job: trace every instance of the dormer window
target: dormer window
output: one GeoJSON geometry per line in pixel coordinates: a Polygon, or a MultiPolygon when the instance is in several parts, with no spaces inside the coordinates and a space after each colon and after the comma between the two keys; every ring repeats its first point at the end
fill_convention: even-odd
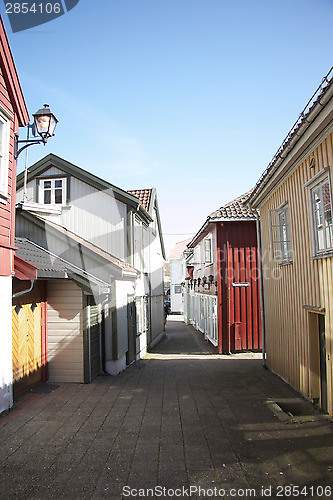
{"type": "Polygon", "coordinates": [[[39,202],[48,205],[65,205],[67,200],[67,178],[47,178],[45,179],[39,179],[39,202]]]}

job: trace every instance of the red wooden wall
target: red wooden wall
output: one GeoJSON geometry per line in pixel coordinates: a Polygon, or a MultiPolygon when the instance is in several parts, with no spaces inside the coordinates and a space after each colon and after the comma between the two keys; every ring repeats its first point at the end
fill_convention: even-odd
{"type": "Polygon", "coordinates": [[[16,180],[16,161],[14,158],[14,139],[19,127],[27,125],[29,117],[20,85],[17,73],[2,20],[0,15],[0,106],[5,114],[10,117],[10,139],[9,154],[8,177],[8,198],[0,200],[0,275],[5,276],[9,276],[13,274],[14,270],[14,254],[15,230],[15,202],[16,180]]]}
{"type": "Polygon", "coordinates": [[[218,295],[219,301],[219,352],[227,353],[248,350],[261,350],[261,324],[259,267],[255,221],[244,221],[219,224],[218,233],[218,254],[220,258],[219,286],[221,291],[218,295]],[[236,287],[232,284],[248,283],[249,286],[236,287]]]}

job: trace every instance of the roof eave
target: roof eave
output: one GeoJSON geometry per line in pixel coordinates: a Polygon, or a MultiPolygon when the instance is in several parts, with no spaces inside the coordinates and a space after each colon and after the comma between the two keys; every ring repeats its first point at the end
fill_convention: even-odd
{"type": "Polygon", "coordinates": [[[276,180],[277,174],[283,170],[285,172],[295,161],[293,152],[297,151],[297,155],[301,154],[301,149],[304,151],[314,137],[314,134],[318,135],[320,127],[325,128],[333,119],[333,79],[324,93],[313,105],[308,113],[304,117],[300,124],[291,135],[289,139],[284,141],[257,183],[247,201],[251,208],[258,208],[265,197],[275,184],[276,180]]]}
{"type": "Polygon", "coordinates": [[[229,218],[212,218],[208,220],[211,222],[233,222],[235,223],[240,222],[244,222],[255,221],[256,219],[256,217],[254,215],[253,217],[249,217],[229,218]]]}
{"type": "Polygon", "coordinates": [[[187,248],[192,248],[197,245],[195,244],[199,241],[198,240],[202,235],[205,230],[208,226],[211,221],[208,217],[207,219],[193,238],[189,243],[188,242],[187,248]]]}

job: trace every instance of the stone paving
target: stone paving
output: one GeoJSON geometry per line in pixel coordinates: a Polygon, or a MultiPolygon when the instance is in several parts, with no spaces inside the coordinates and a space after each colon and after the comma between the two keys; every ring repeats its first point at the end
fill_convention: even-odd
{"type": "Polygon", "coordinates": [[[193,498],[321,498],[329,498],[333,484],[333,432],[331,420],[295,421],[291,416],[288,422],[281,422],[264,402],[268,400],[298,399],[299,395],[272,373],[264,369],[259,355],[217,356],[209,343],[191,327],[186,327],[179,316],[170,316],[166,328],[167,337],[147,357],[116,377],[100,376],[89,385],[61,384],[48,394],[39,394],[38,390],[25,395],[6,416],[0,416],[0,499],[50,499],[193,498]]]}

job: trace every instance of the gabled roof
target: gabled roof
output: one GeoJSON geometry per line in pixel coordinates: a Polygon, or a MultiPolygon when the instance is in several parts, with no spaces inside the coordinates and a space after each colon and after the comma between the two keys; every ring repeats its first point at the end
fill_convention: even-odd
{"type": "Polygon", "coordinates": [[[252,191],[251,190],[223,206],[208,216],[204,224],[193,238],[188,245],[189,248],[194,247],[198,239],[205,231],[210,223],[223,222],[233,222],[254,221],[259,213],[254,209],[249,208],[246,203],[252,191]]]}
{"type": "MultiPolygon", "coordinates": [[[[326,105],[332,100],[333,92],[333,66],[323,80],[302,111],[291,129],[288,133],[277,152],[256,184],[248,200],[252,204],[257,204],[257,201],[253,203],[258,198],[272,178],[275,173],[280,171],[282,165],[301,138],[306,136],[306,132],[317,117],[323,110],[326,105]]],[[[320,130],[316,130],[317,135],[320,130]]]]}
{"type": "MultiPolygon", "coordinates": [[[[28,168],[27,173],[27,182],[41,175],[51,167],[55,167],[61,170],[67,174],[76,178],[88,184],[98,190],[104,191],[120,201],[126,204],[139,209],[142,216],[149,222],[152,220],[150,215],[143,205],[141,205],[137,197],[126,191],[108,182],[85,170],[63,159],[52,153],[51,153],[28,168]]],[[[17,189],[23,188],[24,183],[24,172],[21,172],[17,177],[17,189]]]]}
{"type": "Polygon", "coordinates": [[[251,190],[223,206],[211,214],[210,214],[208,218],[209,220],[220,221],[255,220],[257,214],[256,210],[251,210],[246,204],[246,202],[253,190],[251,190]]]}
{"type": "Polygon", "coordinates": [[[108,293],[110,290],[109,284],[78,267],[73,265],[64,259],[57,256],[48,250],[40,246],[26,238],[22,238],[16,237],[15,242],[17,249],[16,254],[22,259],[28,262],[37,268],[37,278],[54,279],[58,278],[63,279],[68,278],[74,280],[80,285],[87,289],[97,289],[99,293],[108,293]]]}
{"type": "Polygon", "coordinates": [[[11,103],[18,118],[19,126],[26,126],[29,121],[29,114],[25,102],[15,65],[5,30],[1,15],[0,16],[0,65],[2,72],[10,98],[11,103]]]}

